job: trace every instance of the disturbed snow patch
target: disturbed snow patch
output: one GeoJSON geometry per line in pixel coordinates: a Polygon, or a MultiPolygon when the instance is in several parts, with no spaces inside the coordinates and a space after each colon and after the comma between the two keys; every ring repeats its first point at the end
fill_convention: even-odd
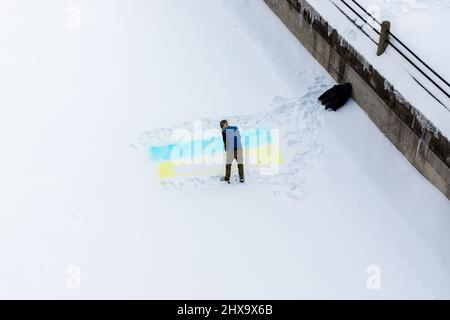
{"type": "MultiPolygon", "coordinates": [[[[305,174],[313,166],[314,160],[322,151],[321,147],[318,141],[318,134],[322,121],[322,109],[317,99],[326,86],[323,77],[316,77],[313,85],[307,88],[306,92],[302,97],[294,99],[286,99],[282,97],[275,97],[267,110],[260,113],[241,116],[237,115],[226,117],[231,124],[236,124],[241,130],[260,128],[279,129],[280,141],[280,149],[283,156],[283,160],[277,173],[269,175],[262,174],[260,169],[253,167],[245,166],[246,184],[238,187],[253,188],[262,188],[278,195],[284,195],[294,199],[304,194],[305,190],[305,174]]],[[[230,188],[230,186],[218,180],[223,174],[222,167],[218,173],[188,177],[179,177],[171,179],[161,179],[157,188],[161,191],[194,192],[230,188]]],[[[170,143],[169,138],[173,129],[161,128],[146,133],[149,144],[170,143]]],[[[205,128],[217,128],[220,119],[214,119],[204,118],[199,120],[205,128]]],[[[232,184],[237,183],[236,163],[233,163],[232,184]]],[[[184,123],[177,127],[184,128],[193,128],[193,123],[184,123]]]]}

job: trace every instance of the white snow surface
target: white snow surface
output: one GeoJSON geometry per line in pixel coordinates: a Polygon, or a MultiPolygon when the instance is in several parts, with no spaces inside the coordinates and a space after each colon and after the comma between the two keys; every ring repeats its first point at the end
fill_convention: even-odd
{"type": "MultiPolygon", "coordinates": [[[[345,40],[363,56],[399,93],[446,137],[450,138],[450,98],[445,95],[450,93],[450,87],[441,80],[423,65],[395,40],[391,38],[392,42],[428,76],[444,90],[439,89],[414,67],[390,45],[387,50],[381,57],[376,56],[377,46],[367,36],[337,9],[335,4],[343,11],[378,44],[379,37],[372,28],[380,29],[379,25],[373,21],[351,0],[307,0],[310,5],[343,36],[345,40]],[[367,22],[367,24],[344,4],[346,3],[358,12],[367,22]]],[[[448,22],[450,18],[450,0],[355,0],[361,5],[379,21],[387,20],[391,22],[391,32],[429,66],[450,84],[450,64],[447,60],[450,53],[448,22]]],[[[427,121],[421,122],[427,127],[427,121]]]]}
{"type": "Polygon", "coordinates": [[[285,299],[304,298],[450,298],[450,202],[418,173],[373,124],[353,100],[337,113],[326,112],[316,101],[321,92],[335,83],[261,1],[228,0],[164,1],[87,0],[59,1],[5,0],[0,3],[0,40],[2,44],[0,63],[0,139],[2,147],[0,161],[0,298],[184,298],[285,299]],[[248,170],[247,184],[222,185],[214,174],[161,182],[149,157],[149,144],[164,140],[172,130],[200,121],[207,127],[216,127],[222,117],[241,127],[267,127],[279,129],[285,158],[278,175],[260,177],[256,170],[248,170]],[[67,8],[80,8],[80,29],[66,28],[67,8]],[[373,265],[380,271],[380,289],[371,291],[367,285],[373,265]],[[73,269],[78,277],[74,287],[73,269]]]}

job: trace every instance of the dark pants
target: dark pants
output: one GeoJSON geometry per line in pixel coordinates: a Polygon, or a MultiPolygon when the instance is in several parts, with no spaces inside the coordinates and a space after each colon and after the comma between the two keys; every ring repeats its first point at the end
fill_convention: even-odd
{"type": "Polygon", "coordinates": [[[244,174],[243,155],[243,150],[241,149],[236,149],[235,151],[231,150],[226,152],[226,170],[225,179],[229,181],[231,174],[231,168],[233,160],[236,160],[238,164],[238,168],[239,176],[242,180],[244,178],[244,174]]]}

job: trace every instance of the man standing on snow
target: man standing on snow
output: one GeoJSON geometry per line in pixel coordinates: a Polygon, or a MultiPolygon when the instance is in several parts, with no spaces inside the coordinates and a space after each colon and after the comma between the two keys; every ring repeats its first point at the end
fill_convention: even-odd
{"type": "Polygon", "coordinates": [[[225,176],[220,180],[230,183],[231,169],[232,163],[235,159],[237,162],[238,169],[240,181],[242,183],[245,181],[244,176],[243,153],[241,138],[239,130],[236,126],[229,126],[228,121],[223,119],[220,124],[222,131],[223,140],[226,153],[226,171],[225,176]]]}

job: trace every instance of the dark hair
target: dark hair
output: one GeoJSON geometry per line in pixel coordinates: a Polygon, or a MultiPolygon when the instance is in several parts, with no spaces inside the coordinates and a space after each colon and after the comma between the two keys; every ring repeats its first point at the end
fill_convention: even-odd
{"type": "Polygon", "coordinates": [[[223,120],[221,121],[220,122],[220,127],[223,129],[225,126],[226,124],[227,126],[228,122],[227,120],[223,120]]]}

